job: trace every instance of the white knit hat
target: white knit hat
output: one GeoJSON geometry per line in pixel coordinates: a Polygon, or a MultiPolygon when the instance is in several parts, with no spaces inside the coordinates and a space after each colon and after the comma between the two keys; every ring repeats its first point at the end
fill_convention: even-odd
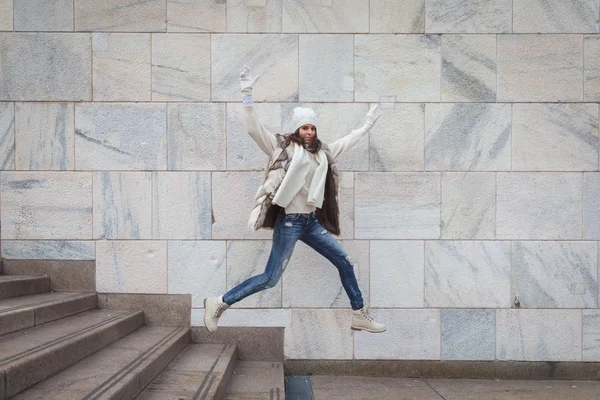
{"type": "Polygon", "coordinates": [[[295,107],[292,119],[293,125],[293,131],[295,131],[302,126],[306,124],[311,124],[316,127],[318,123],[317,114],[311,108],[295,107]]]}

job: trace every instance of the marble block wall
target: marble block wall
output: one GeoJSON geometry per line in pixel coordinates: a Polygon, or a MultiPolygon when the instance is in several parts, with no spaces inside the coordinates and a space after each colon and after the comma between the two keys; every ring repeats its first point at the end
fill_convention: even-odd
{"type": "Polygon", "coordinates": [[[271,247],[271,231],[250,232],[246,223],[267,159],[245,131],[238,77],[245,63],[260,77],[254,89],[255,108],[265,127],[273,132],[288,132],[294,106],[312,106],[319,115],[319,138],[329,143],[360,127],[371,103],[380,103],[382,115],[372,131],[337,161],[341,172],[339,197],[342,232],[337,238],[352,258],[363,296],[374,317],[387,325],[388,331],[379,335],[350,331],[351,309],[334,266],[303,243],[299,243],[278,285],[242,301],[223,314],[221,326],[285,326],[285,356],[294,359],[374,359],[600,361],[599,255],[600,233],[599,105],[600,101],[600,0],[143,0],[0,0],[0,182],[1,256],[8,259],[95,260],[98,292],[192,294],[192,325],[203,326],[203,297],[219,295],[264,269],[271,247]]]}

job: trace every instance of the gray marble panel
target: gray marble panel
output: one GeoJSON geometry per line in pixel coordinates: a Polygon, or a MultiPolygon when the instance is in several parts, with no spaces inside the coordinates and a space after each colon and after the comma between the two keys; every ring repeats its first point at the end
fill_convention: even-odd
{"type": "Polygon", "coordinates": [[[2,258],[6,259],[33,260],[95,260],[96,241],[63,241],[59,240],[41,241],[13,240],[4,240],[2,243],[2,258]]]}
{"type": "Polygon", "coordinates": [[[441,40],[439,35],[383,35],[371,34],[369,35],[355,35],[355,101],[388,102],[439,102],[441,89],[440,77],[441,73],[441,40]]]}
{"type": "Polygon", "coordinates": [[[7,61],[0,64],[0,100],[71,101],[91,101],[91,47],[90,34],[60,33],[0,33],[0,58],[7,61]]]}
{"type": "Polygon", "coordinates": [[[0,0],[0,31],[13,31],[13,0],[0,0]]]}
{"type": "Polygon", "coordinates": [[[166,104],[145,104],[93,103],[91,104],[76,104],[75,110],[76,122],[75,139],[76,169],[94,169],[107,170],[111,169],[130,170],[163,170],[167,167],[166,104]]]}
{"type": "Polygon", "coordinates": [[[583,240],[600,240],[600,173],[583,173],[583,240]]]}
{"type": "Polygon", "coordinates": [[[43,0],[14,0],[14,31],[73,31],[73,4],[74,0],[55,0],[51,1],[43,0]]]}
{"type": "Polygon", "coordinates": [[[167,28],[168,32],[224,32],[226,29],[227,0],[166,0],[167,8],[167,28]]]}
{"type": "Polygon", "coordinates": [[[583,310],[583,338],[582,361],[592,361],[596,362],[600,361],[600,310],[583,310]]]}
{"type": "Polygon", "coordinates": [[[88,172],[0,172],[0,188],[2,224],[1,234],[3,239],[68,239],[72,240],[92,238],[92,175],[88,172]]]}
{"type": "Polygon", "coordinates": [[[298,101],[298,35],[292,34],[276,35],[240,34],[216,35],[211,35],[211,73],[212,101],[240,101],[242,97],[240,91],[239,76],[245,64],[249,66],[253,76],[261,75],[254,87],[253,94],[254,101],[298,101]]]}
{"type": "Polygon", "coordinates": [[[442,39],[442,101],[447,102],[451,101],[462,102],[496,102],[496,35],[445,35],[442,39]]]}
{"type": "Polygon", "coordinates": [[[364,0],[338,0],[334,1],[330,0],[283,0],[283,17],[282,15],[283,32],[335,33],[351,33],[368,32],[369,24],[369,2],[364,0]]]}
{"type": "Polygon", "coordinates": [[[496,331],[495,310],[454,310],[448,309],[441,311],[442,325],[441,332],[442,330],[441,360],[495,360],[495,339],[496,331]]]}
{"type": "Polygon", "coordinates": [[[355,238],[360,239],[440,239],[440,173],[355,173],[355,238]],[[372,200],[377,195],[377,202],[372,200]]]}
{"type": "Polygon", "coordinates": [[[396,0],[370,0],[370,33],[424,33],[425,29],[425,10],[426,0],[407,0],[400,2],[396,0]]]}
{"type": "Polygon", "coordinates": [[[152,101],[174,101],[178,100],[193,101],[210,101],[210,35],[184,34],[152,34],[152,101]]]}
{"type": "Polygon", "coordinates": [[[152,177],[150,172],[114,172],[102,171],[93,173],[94,199],[94,239],[152,239],[152,177]]]}
{"type": "Polygon", "coordinates": [[[226,146],[226,104],[168,104],[168,170],[225,170],[226,146]]]}
{"type": "Polygon", "coordinates": [[[498,35],[497,40],[497,72],[498,76],[497,95],[497,101],[504,102],[560,102],[583,101],[583,41],[581,35],[569,34],[546,34],[542,35],[520,34],[512,35],[498,35]]]}
{"type": "Polygon", "coordinates": [[[584,101],[596,102],[600,102],[600,35],[584,35],[584,101]]]}
{"type": "Polygon", "coordinates": [[[74,166],[74,105],[70,103],[16,103],[15,142],[16,153],[15,157],[16,169],[21,170],[72,170],[74,166]]]}
{"type": "Polygon", "coordinates": [[[509,170],[511,158],[511,104],[426,104],[425,170],[482,171],[509,170]]]}
{"type": "Polygon", "coordinates": [[[506,360],[525,361],[582,361],[582,310],[496,310],[496,359],[502,361],[506,360]]]}
{"type": "Polygon", "coordinates": [[[597,104],[513,104],[513,153],[512,170],[519,170],[589,171],[598,171],[599,132],[597,104]]]}
{"type": "Polygon", "coordinates": [[[74,6],[75,20],[75,31],[107,31],[130,32],[164,32],[166,29],[166,20],[165,20],[167,4],[165,0],[148,0],[131,2],[131,0],[104,0],[99,2],[95,0],[75,0],[74,6]]]}
{"type": "Polygon", "coordinates": [[[511,298],[523,308],[598,308],[598,275],[597,242],[524,242],[514,241],[512,245],[512,269],[511,273],[512,291],[511,298]]]}
{"type": "Polygon", "coordinates": [[[211,174],[207,172],[153,172],[153,200],[152,204],[153,210],[153,238],[158,239],[211,239],[211,174]]]}
{"type": "Polygon", "coordinates": [[[573,240],[582,238],[582,173],[536,172],[497,173],[497,192],[496,239],[520,239],[573,240]]]}
{"type": "Polygon", "coordinates": [[[598,0],[520,0],[513,3],[513,33],[595,33],[599,32],[599,23],[598,18],[600,5],[598,0]]]}
{"type": "Polygon", "coordinates": [[[512,0],[498,0],[494,1],[482,0],[427,0],[426,15],[426,32],[431,33],[510,33],[512,30],[512,0]]]}
{"type": "MultiPolygon", "coordinates": [[[[218,326],[239,327],[250,327],[254,328],[267,327],[289,327],[291,322],[292,309],[245,309],[229,308],[219,319],[218,326]]],[[[200,326],[204,326],[204,309],[192,309],[191,316],[191,323],[192,327],[200,326]]],[[[283,336],[283,330],[279,335],[283,336]]],[[[260,331],[257,329],[257,333],[260,331]]]]}
{"type": "Polygon", "coordinates": [[[338,194],[339,213],[340,231],[341,229],[340,235],[336,236],[340,239],[354,239],[354,222],[355,218],[354,205],[354,172],[340,172],[340,178],[338,194]]]}
{"type": "Polygon", "coordinates": [[[282,0],[227,0],[227,32],[281,32],[282,28],[282,0]]]}
{"type": "Polygon", "coordinates": [[[487,308],[510,307],[510,243],[501,241],[428,241],[425,244],[425,306],[430,307],[448,307],[487,308]]]}
{"type": "Polygon", "coordinates": [[[8,102],[0,102],[0,170],[12,170],[15,168],[14,151],[15,151],[14,112],[15,107],[14,103],[8,102]]]}
{"type": "Polygon", "coordinates": [[[147,33],[92,33],[93,64],[93,96],[95,101],[151,101],[151,35],[147,33]]]}

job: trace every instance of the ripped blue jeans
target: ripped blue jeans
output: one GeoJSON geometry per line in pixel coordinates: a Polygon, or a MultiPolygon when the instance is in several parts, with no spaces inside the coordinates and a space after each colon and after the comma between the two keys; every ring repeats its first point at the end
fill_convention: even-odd
{"type": "Polygon", "coordinates": [[[348,259],[348,254],[332,235],[319,223],[314,212],[309,214],[285,214],[281,212],[277,218],[274,228],[272,249],[265,270],[262,274],[251,277],[230,290],[223,297],[224,302],[231,305],[248,296],[276,285],[288,264],[297,240],[300,240],[311,247],[330,261],[338,270],[342,284],[349,298],[352,309],[356,310],[363,307],[363,301],[361,292],[359,288],[352,263],[348,259]]]}

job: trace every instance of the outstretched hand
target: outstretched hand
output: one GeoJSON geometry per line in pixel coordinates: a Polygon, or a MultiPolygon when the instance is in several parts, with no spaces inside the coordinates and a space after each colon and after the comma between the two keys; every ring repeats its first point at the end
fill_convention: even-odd
{"type": "Polygon", "coordinates": [[[260,74],[253,78],[252,77],[249,71],[249,67],[245,64],[243,70],[240,76],[240,83],[241,91],[243,95],[252,95],[253,86],[256,82],[260,76],[260,74]]]}
{"type": "Polygon", "coordinates": [[[365,126],[367,129],[371,129],[374,125],[375,123],[381,115],[381,114],[378,110],[378,104],[373,104],[370,108],[368,113],[366,117],[365,126]]]}

